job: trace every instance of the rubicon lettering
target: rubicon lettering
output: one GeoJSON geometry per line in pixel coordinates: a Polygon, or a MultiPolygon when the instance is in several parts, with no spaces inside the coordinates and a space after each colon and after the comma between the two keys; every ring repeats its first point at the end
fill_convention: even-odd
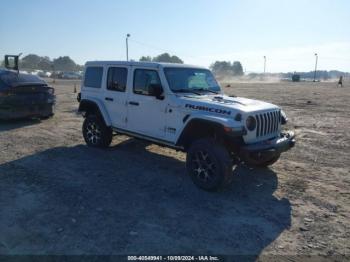
{"type": "Polygon", "coordinates": [[[195,110],[199,110],[203,111],[212,112],[220,114],[231,115],[231,111],[225,110],[224,109],[212,108],[204,106],[200,106],[196,105],[186,104],[185,107],[188,108],[195,110]]]}

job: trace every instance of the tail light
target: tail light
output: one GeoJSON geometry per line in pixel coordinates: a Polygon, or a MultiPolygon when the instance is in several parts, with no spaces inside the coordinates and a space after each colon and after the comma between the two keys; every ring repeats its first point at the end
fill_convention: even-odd
{"type": "Polygon", "coordinates": [[[6,91],[3,91],[1,92],[0,90],[0,97],[6,97],[10,94],[6,91]]]}

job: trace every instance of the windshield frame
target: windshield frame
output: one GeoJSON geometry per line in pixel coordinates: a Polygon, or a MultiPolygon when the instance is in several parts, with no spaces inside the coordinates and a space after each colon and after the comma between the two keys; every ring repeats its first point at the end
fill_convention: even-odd
{"type": "Polygon", "coordinates": [[[175,94],[186,93],[190,93],[198,95],[202,95],[204,93],[218,94],[222,93],[222,90],[220,85],[213,74],[209,69],[197,67],[173,67],[169,66],[171,67],[164,67],[163,69],[164,75],[168,85],[170,91],[175,94]],[[209,88],[190,88],[186,87],[182,88],[174,89],[171,83],[171,81],[169,81],[169,77],[167,73],[168,70],[175,70],[173,71],[180,70],[178,71],[185,70],[189,70],[194,71],[192,70],[198,71],[198,73],[202,72],[206,74],[209,74],[215,82],[215,88],[209,86],[209,88]]]}

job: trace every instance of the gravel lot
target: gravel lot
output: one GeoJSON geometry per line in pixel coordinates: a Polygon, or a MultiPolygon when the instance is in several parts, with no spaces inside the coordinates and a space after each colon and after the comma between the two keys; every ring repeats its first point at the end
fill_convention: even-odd
{"type": "Polygon", "coordinates": [[[297,134],[297,145],[269,169],[250,169],[239,166],[233,171],[235,175],[233,185],[225,192],[209,193],[197,189],[185,174],[185,154],[123,136],[115,136],[111,147],[106,150],[87,148],[81,135],[82,117],[76,114],[77,107],[76,96],[73,92],[75,83],[79,89],[79,82],[59,81],[52,85],[56,88],[57,100],[56,114],[53,118],[43,121],[36,120],[0,122],[0,254],[192,254],[253,255],[267,258],[270,254],[291,255],[324,255],[332,259],[350,255],[350,190],[350,120],[350,86],[347,82],[344,88],[335,88],[336,84],[331,82],[231,83],[231,87],[226,89],[226,93],[269,101],[282,106],[289,118],[288,128],[295,130],[297,134]]]}

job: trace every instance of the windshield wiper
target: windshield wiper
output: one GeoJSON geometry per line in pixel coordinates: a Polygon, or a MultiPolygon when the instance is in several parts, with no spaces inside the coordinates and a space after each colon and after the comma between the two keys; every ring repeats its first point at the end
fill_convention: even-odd
{"type": "Polygon", "coordinates": [[[218,92],[208,89],[202,88],[196,88],[193,90],[200,91],[205,91],[213,93],[218,94],[218,92]]]}
{"type": "Polygon", "coordinates": [[[176,89],[178,90],[173,90],[173,92],[178,93],[193,93],[199,95],[200,95],[202,94],[191,89],[176,89]]]}

